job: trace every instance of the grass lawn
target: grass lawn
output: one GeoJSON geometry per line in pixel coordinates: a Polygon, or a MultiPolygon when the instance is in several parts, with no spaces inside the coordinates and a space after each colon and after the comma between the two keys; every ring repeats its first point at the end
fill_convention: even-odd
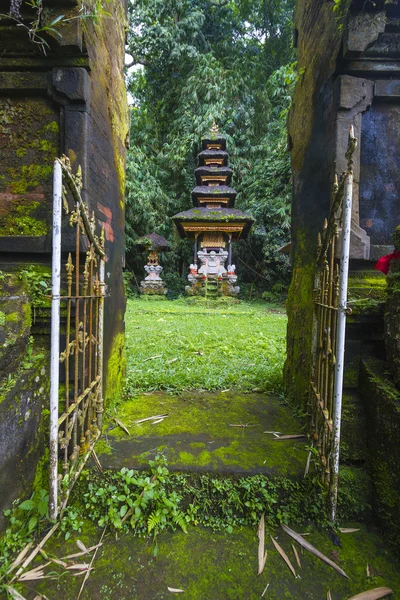
{"type": "Polygon", "coordinates": [[[164,301],[157,299],[128,299],[126,318],[127,394],[132,395],[141,392],[163,389],[173,393],[191,389],[205,390],[232,389],[247,391],[279,392],[282,384],[282,372],[285,355],[286,315],[282,311],[271,309],[265,304],[251,304],[243,302],[236,304],[217,305],[213,308],[206,302],[191,304],[186,300],[164,301]]]}

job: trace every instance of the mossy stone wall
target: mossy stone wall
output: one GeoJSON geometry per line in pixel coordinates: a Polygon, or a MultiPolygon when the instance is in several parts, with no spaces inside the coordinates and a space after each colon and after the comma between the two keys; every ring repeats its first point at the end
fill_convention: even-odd
{"type": "MultiPolygon", "coordinates": [[[[95,216],[98,227],[104,226],[106,250],[106,279],[104,363],[104,389],[106,398],[114,398],[121,388],[124,371],[124,321],[125,301],[122,274],[124,254],[124,220],[125,144],[129,128],[124,73],[124,50],[127,5],[125,0],[109,0],[106,9],[110,15],[100,14],[94,2],[88,1],[97,17],[81,19],[79,0],[43,0],[43,18],[52,20],[61,15],[73,20],[56,25],[61,36],[44,33],[48,45],[45,56],[29,39],[26,30],[0,16],[0,232],[0,269],[7,281],[13,281],[2,292],[6,299],[0,306],[0,359],[7,375],[8,385],[2,396],[1,409],[8,403],[11,407],[6,420],[0,417],[0,438],[7,441],[7,477],[0,482],[5,488],[0,505],[21,493],[23,486],[11,476],[13,465],[16,470],[24,453],[30,453],[26,462],[30,470],[25,483],[30,483],[46,443],[45,421],[39,415],[47,409],[48,398],[33,398],[28,389],[36,389],[36,376],[21,382],[17,368],[30,350],[29,337],[33,334],[45,347],[49,346],[49,311],[42,305],[34,327],[30,329],[32,290],[26,289],[26,295],[11,288],[18,281],[18,272],[21,268],[48,269],[51,264],[52,175],[54,158],[63,154],[69,156],[74,173],[81,164],[83,179],[83,198],[95,216]],[[34,406],[30,413],[34,418],[21,419],[21,402],[28,403],[27,397],[34,406]]],[[[75,250],[75,240],[66,218],[63,227],[63,258],[75,250]]],[[[24,1],[21,8],[23,19],[32,20],[34,14],[24,1]]],[[[48,370],[41,374],[41,368],[38,374],[43,390],[47,389],[48,370]]],[[[10,5],[1,1],[5,13],[10,5]]]]}
{"type": "MultiPolygon", "coordinates": [[[[385,308],[385,343],[388,360],[395,384],[400,390],[400,258],[390,261],[390,270],[387,278],[388,282],[387,293],[387,302],[385,308]]],[[[396,229],[393,238],[395,250],[400,253],[400,224],[396,229]]]]}
{"type": "Polygon", "coordinates": [[[334,120],[335,110],[332,79],[342,38],[329,3],[318,3],[313,0],[297,1],[295,15],[295,25],[297,37],[297,54],[299,77],[294,93],[293,104],[288,124],[292,163],[293,185],[292,220],[292,260],[293,272],[287,305],[289,321],[287,335],[287,359],[285,369],[285,384],[287,390],[299,406],[306,406],[311,370],[311,340],[313,309],[312,302],[317,235],[322,228],[324,219],[329,214],[330,192],[333,175],[334,133],[334,120]]]}
{"type": "Polygon", "coordinates": [[[375,511],[385,530],[388,541],[400,551],[400,522],[398,517],[400,502],[400,392],[388,377],[388,362],[370,358],[362,360],[361,379],[361,390],[368,417],[367,426],[367,438],[368,466],[373,482],[375,511]]]}

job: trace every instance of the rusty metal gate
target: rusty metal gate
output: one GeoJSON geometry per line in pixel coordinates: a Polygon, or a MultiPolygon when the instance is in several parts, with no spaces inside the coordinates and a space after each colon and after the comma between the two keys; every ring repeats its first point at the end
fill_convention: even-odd
{"type": "Polygon", "coordinates": [[[311,416],[311,431],[313,442],[318,451],[322,465],[322,481],[328,492],[328,507],[331,520],[335,521],[336,511],[339,457],[344,348],[345,324],[347,310],[347,284],[351,218],[352,183],[353,173],[353,155],[357,142],[351,127],[346,156],[348,169],[341,175],[340,182],[335,176],[329,219],[325,220],[322,234],[318,234],[318,243],[314,284],[314,315],[312,349],[312,370],[309,401],[311,416]],[[339,223],[341,231],[339,236],[339,223]]]}
{"type": "Polygon", "coordinates": [[[50,428],[50,516],[53,520],[66,504],[70,492],[94,446],[101,433],[103,406],[102,376],[103,368],[103,322],[105,253],[104,248],[104,228],[97,236],[95,218],[81,198],[82,180],[80,169],[74,177],[68,158],[63,157],[55,161],[54,180],[53,240],[52,323],[52,344],[50,428]],[[69,253],[61,266],[61,203],[69,218],[69,225],[73,228],[75,251],[69,253]],[[75,205],[70,213],[67,196],[72,195],[75,205]],[[60,365],[63,365],[62,382],[60,386],[60,365]]]}

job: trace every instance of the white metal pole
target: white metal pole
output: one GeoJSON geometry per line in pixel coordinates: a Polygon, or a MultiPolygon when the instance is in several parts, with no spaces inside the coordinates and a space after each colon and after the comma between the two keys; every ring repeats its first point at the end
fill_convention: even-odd
{"type": "Polygon", "coordinates": [[[99,269],[100,289],[99,312],[98,316],[99,320],[98,333],[98,374],[100,377],[98,391],[97,414],[97,425],[101,433],[102,427],[103,405],[104,400],[103,397],[103,370],[104,356],[103,352],[104,328],[104,307],[105,285],[105,258],[101,256],[99,269]]]}
{"type": "Polygon", "coordinates": [[[57,159],[54,163],[53,186],[53,217],[52,240],[52,293],[51,316],[51,343],[50,366],[50,474],[49,497],[49,514],[50,520],[55,520],[58,512],[58,419],[59,387],[59,350],[60,342],[59,338],[60,326],[60,304],[61,270],[61,228],[62,206],[62,171],[60,163],[57,159]]]}
{"type": "MultiPolygon", "coordinates": [[[[335,374],[333,410],[332,455],[332,468],[329,493],[329,509],[331,522],[335,522],[336,516],[339,470],[340,440],[344,362],[347,301],[349,261],[351,229],[352,200],[353,182],[353,172],[349,168],[346,178],[344,188],[343,211],[342,246],[340,268],[340,283],[338,303],[337,334],[337,344],[335,374]]],[[[354,137],[351,131],[350,135],[354,137]]]]}

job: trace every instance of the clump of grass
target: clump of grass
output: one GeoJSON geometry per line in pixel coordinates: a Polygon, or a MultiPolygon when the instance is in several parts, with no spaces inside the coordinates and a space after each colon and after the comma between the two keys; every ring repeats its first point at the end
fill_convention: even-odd
{"type": "Polygon", "coordinates": [[[228,388],[249,391],[279,392],[282,384],[282,372],[285,354],[286,314],[268,311],[265,306],[243,303],[215,309],[205,306],[189,306],[178,301],[163,303],[133,299],[128,301],[126,317],[127,344],[126,348],[127,362],[127,394],[162,389],[173,392],[191,389],[215,390],[228,388]]]}

